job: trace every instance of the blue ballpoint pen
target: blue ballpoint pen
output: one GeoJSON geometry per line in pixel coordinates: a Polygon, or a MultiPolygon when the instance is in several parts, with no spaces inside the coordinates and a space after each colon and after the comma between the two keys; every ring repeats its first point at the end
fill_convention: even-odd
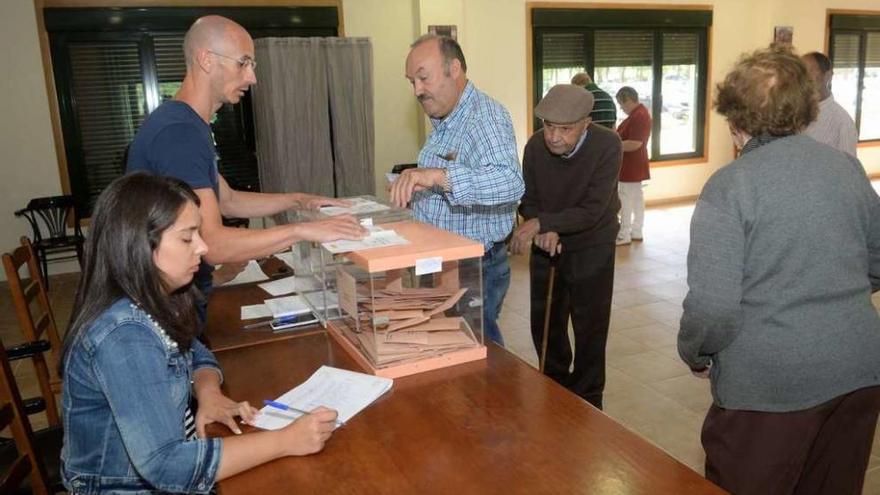
{"type": "MultiPolygon", "coordinates": [[[[310,414],[309,412],[278,402],[270,400],[264,400],[264,405],[272,407],[281,410],[298,413],[304,415],[310,414]]],[[[345,426],[345,422],[337,420],[336,419],[335,423],[337,427],[345,426]]]]}

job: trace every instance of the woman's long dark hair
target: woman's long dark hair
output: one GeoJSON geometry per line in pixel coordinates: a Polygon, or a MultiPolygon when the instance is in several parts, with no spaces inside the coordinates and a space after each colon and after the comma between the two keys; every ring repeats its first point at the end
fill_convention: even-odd
{"type": "Polygon", "coordinates": [[[188,350],[196,333],[197,321],[195,302],[200,295],[192,283],[169,294],[164,290],[159,270],[154,264],[154,251],[158,248],[163,232],[172,226],[188,201],[199,205],[198,197],[187,184],[175,178],[155,176],[143,173],[134,173],[115,180],[102,193],[96,203],[86,243],[81,277],[78,287],[73,311],[64,341],[61,368],[78,336],[103,312],[122,297],[128,297],[150,315],[178,345],[182,351],[188,350]]]}

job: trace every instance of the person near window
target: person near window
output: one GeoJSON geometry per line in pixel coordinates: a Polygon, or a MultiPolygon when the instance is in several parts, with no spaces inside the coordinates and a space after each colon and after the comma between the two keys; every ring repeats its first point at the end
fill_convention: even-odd
{"type": "Polygon", "coordinates": [[[593,123],[605,126],[610,129],[614,130],[616,126],[617,116],[617,107],[611,96],[597,85],[587,73],[583,72],[579,72],[571,79],[571,84],[583,87],[592,93],[594,100],[593,109],[590,115],[593,123]]]}
{"type": "Polygon", "coordinates": [[[532,135],[524,149],[523,170],[526,187],[519,210],[525,221],[514,232],[511,243],[512,253],[530,253],[531,332],[538,355],[542,355],[548,291],[552,291],[544,373],[601,410],[605,378],[605,351],[610,320],[615,258],[615,240],[619,227],[617,212],[620,206],[617,191],[618,174],[621,161],[621,143],[614,131],[591,122],[592,94],[580,85],[559,84],[553,87],[534,109],[535,115],[545,122],[543,128],[532,135]],[[569,317],[573,326],[574,340],[574,357],[568,335],[569,317]],[[549,288],[551,267],[555,269],[553,286],[549,288]]]}
{"type": "Polygon", "coordinates": [[[799,133],[816,117],[817,107],[815,88],[803,63],[787,49],[771,48],[744,55],[716,89],[715,108],[726,119],[741,156],[712,175],[703,188],[692,217],[688,270],[688,293],[684,301],[678,341],[680,356],[696,375],[710,378],[713,401],[702,428],[707,478],[735,494],[861,494],[880,406],[880,319],[870,297],[880,286],[880,200],[857,159],[799,133]]]}
{"type": "Polygon", "coordinates": [[[503,338],[497,323],[510,280],[506,240],[512,230],[517,203],[524,191],[512,122],[508,111],[499,103],[477,89],[466,77],[467,65],[460,46],[454,39],[429,34],[421,37],[413,43],[406,61],[405,75],[412,85],[415,96],[430,119],[433,129],[418,156],[418,167],[405,170],[389,187],[391,202],[400,207],[410,204],[414,218],[480,242],[484,245],[485,253],[482,260],[483,294],[483,325],[486,337],[503,346],[503,338]]]}
{"type": "Polygon", "coordinates": [[[200,233],[199,198],[183,180],[135,172],[118,179],[104,190],[97,201],[86,246],[83,271],[62,353],[64,440],[61,471],[65,486],[72,493],[146,492],[209,493],[215,482],[279,457],[319,452],[334,430],[337,412],[320,407],[280,430],[242,434],[235,417],[250,423],[259,412],[246,402],[236,402],[221,393],[222,374],[213,355],[195,336],[197,316],[193,300],[197,295],[192,281],[201,259],[209,250],[200,233]],[[225,438],[205,438],[206,424],[222,423],[237,435],[225,438]],[[194,417],[188,405],[193,394],[200,405],[194,417]]]}
{"type": "Polygon", "coordinates": [[[857,156],[858,133],[853,119],[842,106],[835,101],[831,91],[833,72],[831,61],[824,54],[817,52],[811,52],[801,57],[816,85],[818,91],[819,105],[818,116],[803,132],[817,141],[827,144],[853,156],[857,156]]]}
{"type": "Polygon", "coordinates": [[[650,179],[650,174],[647,144],[650,135],[652,123],[651,117],[646,107],[640,103],[637,91],[633,87],[624,86],[616,93],[616,99],[621,108],[628,116],[620,125],[617,130],[622,141],[623,157],[619,180],[619,190],[621,205],[621,227],[616,241],[616,245],[624,245],[643,240],[644,210],[643,181],[650,179]]]}
{"type": "MultiPolygon", "coordinates": [[[[322,241],[362,238],[366,232],[352,216],[344,215],[321,221],[288,224],[260,230],[224,227],[221,216],[244,218],[267,216],[293,208],[314,209],[324,205],[346,205],[343,201],[302,193],[271,194],[232,190],[218,171],[216,152],[210,126],[211,118],[223,104],[236,104],[256,81],[253,41],[245,29],[231,20],[218,16],[206,16],[197,20],[187,32],[184,41],[186,75],[174,99],[163,103],[144,120],[129,149],[127,170],[174,176],[188,183],[200,198],[201,234],[210,248],[196,277],[196,285],[206,297],[210,293],[212,265],[261,258],[278,252],[301,240],[322,241]]],[[[202,301],[199,315],[204,319],[206,305],[202,301]]]]}

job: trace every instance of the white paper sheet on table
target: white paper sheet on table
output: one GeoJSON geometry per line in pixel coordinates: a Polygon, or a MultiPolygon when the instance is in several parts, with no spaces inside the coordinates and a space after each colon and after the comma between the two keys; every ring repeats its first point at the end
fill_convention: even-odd
{"type": "MultiPolygon", "coordinates": [[[[310,411],[320,406],[337,410],[339,422],[347,422],[358,413],[391,389],[394,380],[326,366],[322,366],[305,382],[274,400],[301,410],[310,411]]],[[[301,415],[299,413],[280,410],[267,406],[262,409],[253,426],[265,429],[276,430],[284,427],[301,415]]]]}
{"type": "Polygon", "coordinates": [[[390,207],[371,200],[369,200],[362,198],[351,198],[346,200],[352,202],[350,206],[346,207],[330,206],[322,207],[319,211],[324,214],[330,216],[335,216],[345,214],[350,214],[355,215],[388,210],[390,207]]]}
{"type": "Polygon", "coordinates": [[[241,307],[241,320],[246,320],[269,317],[273,315],[271,311],[265,304],[258,304],[256,305],[247,305],[241,307]]]}
{"type": "MultiPolygon", "coordinates": [[[[315,292],[302,295],[297,295],[268,299],[263,301],[270,311],[273,318],[278,318],[308,313],[312,310],[307,303],[305,297],[314,307],[317,312],[325,309],[323,292],[315,292]]],[[[328,292],[326,296],[327,308],[338,308],[338,300],[335,294],[328,292]]]]}
{"type": "Polygon", "coordinates": [[[321,289],[321,283],[312,277],[303,277],[291,276],[280,279],[260,284],[257,286],[274,296],[278,296],[295,292],[300,292],[317,290],[321,289]]]}
{"type": "Polygon", "coordinates": [[[245,267],[243,271],[239,273],[236,277],[221,285],[226,286],[269,280],[269,278],[262,270],[258,263],[254,260],[250,260],[245,267]]]}
{"type": "Polygon", "coordinates": [[[333,254],[357,251],[375,248],[409,244],[409,241],[402,237],[393,230],[387,230],[375,226],[370,228],[370,234],[360,241],[342,240],[322,243],[323,247],[333,254]]]}

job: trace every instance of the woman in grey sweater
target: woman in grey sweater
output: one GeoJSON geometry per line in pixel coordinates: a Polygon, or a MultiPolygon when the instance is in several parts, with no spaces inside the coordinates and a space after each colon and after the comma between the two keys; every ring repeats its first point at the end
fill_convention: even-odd
{"type": "Polygon", "coordinates": [[[693,215],[688,263],[688,290],[678,340],[679,354],[696,375],[710,378],[714,403],[706,417],[702,433],[708,479],[737,494],[861,493],[880,406],[880,321],[870,299],[880,285],[880,202],[857,159],[799,134],[817,115],[816,89],[801,61],[790,52],[772,48],[744,56],[717,88],[716,110],[726,117],[741,156],[714,174],[705,185],[693,215]]]}

